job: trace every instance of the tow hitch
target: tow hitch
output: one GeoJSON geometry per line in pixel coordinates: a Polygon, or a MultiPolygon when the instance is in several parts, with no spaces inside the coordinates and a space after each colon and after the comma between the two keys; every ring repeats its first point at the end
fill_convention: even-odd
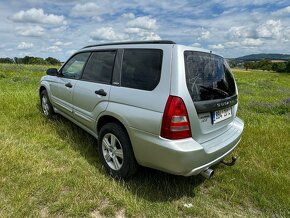
{"type": "Polygon", "coordinates": [[[232,158],[230,162],[225,162],[224,160],[220,162],[228,166],[233,166],[235,163],[237,159],[237,157],[236,156],[232,156],[232,158]]]}

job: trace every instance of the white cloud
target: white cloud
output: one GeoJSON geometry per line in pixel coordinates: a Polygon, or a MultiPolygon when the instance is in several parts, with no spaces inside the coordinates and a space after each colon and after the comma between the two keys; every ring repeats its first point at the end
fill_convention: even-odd
{"type": "Polygon", "coordinates": [[[255,42],[257,45],[255,46],[261,45],[259,44],[260,40],[245,38],[247,39],[244,39],[243,43],[241,43],[233,41],[229,41],[222,44],[221,43],[210,45],[209,46],[210,49],[231,49],[239,47],[242,45],[249,46],[254,46],[255,42]]]}
{"type": "Polygon", "coordinates": [[[26,42],[22,42],[18,44],[17,49],[23,50],[31,48],[34,46],[33,43],[26,42]]]}
{"type": "Polygon", "coordinates": [[[290,6],[283,8],[276,11],[272,13],[272,15],[281,17],[284,16],[289,16],[290,14],[290,6]]]}
{"type": "Polygon", "coordinates": [[[162,38],[159,35],[152,31],[144,29],[138,28],[126,28],[125,31],[127,33],[130,35],[130,39],[133,40],[159,40],[162,38]]]}
{"type": "Polygon", "coordinates": [[[47,52],[47,51],[50,52],[59,52],[63,50],[58,46],[56,45],[53,45],[49,47],[42,51],[47,52]]]}
{"type": "Polygon", "coordinates": [[[229,41],[230,42],[226,42],[223,44],[225,48],[235,48],[240,46],[240,43],[239,42],[229,41]]]}
{"type": "Polygon", "coordinates": [[[60,16],[52,14],[45,14],[43,10],[44,9],[40,9],[32,8],[31,9],[24,11],[22,10],[15,14],[10,17],[11,20],[15,22],[28,23],[50,24],[53,25],[62,25],[67,23],[64,18],[64,16],[60,16]]]}
{"type": "Polygon", "coordinates": [[[114,29],[111,27],[102,27],[91,33],[91,37],[93,40],[97,40],[114,41],[120,41],[128,39],[128,35],[121,33],[116,33],[114,29]]]}
{"type": "Polygon", "coordinates": [[[57,46],[67,46],[72,44],[72,42],[67,42],[58,41],[54,42],[54,45],[57,46]]]}
{"type": "Polygon", "coordinates": [[[257,30],[257,34],[259,37],[266,38],[279,38],[281,36],[283,29],[283,27],[280,20],[268,20],[267,22],[258,26],[257,30]]]}
{"type": "Polygon", "coordinates": [[[28,26],[16,27],[16,33],[19,35],[26,36],[39,37],[44,35],[44,28],[41,28],[43,27],[36,25],[38,26],[28,26]]]}
{"type": "Polygon", "coordinates": [[[101,22],[104,20],[100,17],[98,16],[95,16],[91,17],[92,20],[97,22],[101,22]]]}
{"type": "Polygon", "coordinates": [[[196,2],[188,0],[156,1],[151,0],[143,1],[133,1],[125,0],[121,3],[91,0],[85,1],[52,0],[50,1],[25,0],[21,1],[7,1],[1,5],[0,22],[1,29],[0,40],[6,47],[0,50],[0,56],[9,56],[14,57],[18,51],[25,52],[29,51],[35,56],[43,56],[43,48],[46,54],[65,61],[69,51],[80,48],[89,43],[101,43],[107,41],[166,39],[170,39],[179,43],[187,45],[198,43],[193,45],[217,49],[226,57],[234,57],[252,53],[267,52],[288,53],[290,44],[290,6],[286,0],[243,0],[238,3],[234,0],[227,0],[221,1],[217,0],[196,2]],[[17,50],[17,44],[23,41],[33,43],[34,47],[27,50],[17,50]],[[61,49],[63,52],[53,52],[61,49]]]}
{"type": "Polygon", "coordinates": [[[100,8],[96,3],[90,2],[83,4],[77,4],[72,8],[71,13],[72,16],[77,16],[75,17],[82,16],[90,16],[95,17],[98,13],[100,10],[100,8]]]}
{"type": "Polygon", "coordinates": [[[224,46],[221,44],[216,44],[214,45],[209,45],[208,47],[211,49],[224,49],[224,46]]]}
{"type": "MultiPolygon", "coordinates": [[[[257,6],[264,5],[268,3],[272,3],[274,1],[268,0],[242,0],[244,1],[240,1],[238,5],[240,6],[257,5],[257,6]]],[[[222,0],[224,1],[217,0],[212,1],[221,5],[219,6],[226,7],[237,7],[237,1],[235,0],[222,0]]]]}
{"type": "Polygon", "coordinates": [[[63,42],[59,41],[58,41],[54,43],[54,45],[59,46],[63,45],[63,42]]]}
{"type": "Polygon", "coordinates": [[[125,32],[131,34],[135,34],[136,33],[137,34],[142,30],[139,28],[127,28],[126,27],[125,32]]]}
{"type": "Polygon", "coordinates": [[[200,33],[200,37],[197,39],[202,40],[209,39],[210,37],[210,32],[208,30],[204,30],[200,33]]]}
{"type": "Polygon", "coordinates": [[[161,37],[157,34],[153,32],[143,31],[142,31],[137,35],[139,36],[138,40],[161,40],[161,37]]]}
{"type": "Polygon", "coordinates": [[[249,27],[243,26],[234,26],[236,27],[231,27],[228,32],[230,36],[230,38],[235,38],[237,39],[242,38],[246,38],[250,36],[251,35],[250,32],[249,27]]]}
{"type": "Polygon", "coordinates": [[[131,40],[160,40],[161,38],[154,30],[158,29],[158,27],[156,23],[156,19],[154,19],[148,16],[144,16],[135,18],[134,14],[128,13],[130,14],[123,14],[122,17],[126,17],[130,19],[127,23],[128,28],[125,29],[125,33],[129,34],[131,40]]]}
{"type": "Polygon", "coordinates": [[[201,47],[201,44],[199,43],[193,43],[192,46],[195,47],[201,47]]]}
{"type": "Polygon", "coordinates": [[[264,44],[264,43],[261,39],[245,38],[245,39],[241,41],[241,45],[245,46],[254,47],[258,47],[264,44]]]}
{"type": "Polygon", "coordinates": [[[132,13],[126,13],[122,15],[123,18],[132,19],[136,18],[134,17],[136,16],[132,13]]]}
{"type": "Polygon", "coordinates": [[[142,29],[153,30],[157,29],[156,19],[152,18],[148,16],[141,16],[143,17],[138,17],[134,19],[129,21],[127,24],[128,27],[138,28],[142,29]]]}
{"type": "Polygon", "coordinates": [[[70,56],[74,54],[74,53],[78,51],[76,50],[72,49],[74,50],[70,50],[65,53],[70,56]]]}
{"type": "Polygon", "coordinates": [[[56,28],[52,28],[51,31],[56,33],[59,32],[63,32],[68,30],[68,26],[66,25],[62,25],[64,26],[60,26],[56,28]]]}

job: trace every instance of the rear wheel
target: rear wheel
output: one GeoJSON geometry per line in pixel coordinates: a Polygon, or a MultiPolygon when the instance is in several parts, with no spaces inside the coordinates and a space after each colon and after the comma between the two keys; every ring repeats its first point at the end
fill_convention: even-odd
{"type": "Polygon", "coordinates": [[[53,118],[55,114],[53,108],[53,107],[50,102],[48,96],[46,89],[45,91],[44,89],[41,93],[40,97],[41,102],[41,106],[43,113],[47,118],[51,119],[53,118]]]}
{"type": "Polygon", "coordinates": [[[98,141],[98,147],[99,155],[103,165],[106,170],[112,177],[117,178],[125,179],[133,175],[137,170],[137,162],[136,162],[129,137],[127,133],[122,126],[116,123],[107,123],[101,128],[98,141]]]}

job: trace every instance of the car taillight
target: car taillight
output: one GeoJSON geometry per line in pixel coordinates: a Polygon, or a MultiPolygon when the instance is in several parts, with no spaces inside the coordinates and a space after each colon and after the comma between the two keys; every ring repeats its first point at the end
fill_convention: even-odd
{"type": "Polygon", "coordinates": [[[166,104],[165,109],[163,116],[161,131],[161,137],[169,139],[180,139],[187,138],[191,137],[191,133],[190,124],[186,107],[183,101],[180,97],[174,96],[169,96],[166,104]]]}

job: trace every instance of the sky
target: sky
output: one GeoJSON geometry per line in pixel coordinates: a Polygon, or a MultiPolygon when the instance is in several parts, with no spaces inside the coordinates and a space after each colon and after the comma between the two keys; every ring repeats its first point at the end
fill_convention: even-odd
{"type": "Polygon", "coordinates": [[[215,0],[174,0],[170,1],[156,0],[124,0],[120,1],[114,0],[107,1],[42,0],[0,0],[0,57],[15,57],[34,56],[46,58],[50,56],[64,61],[77,50],[87,45],[119,41],[138,40],[172,40],[179,44],[187,45],[209,49],[229,58],[238,57],[255,53],[290,53],[290,0],[225,0],[221,1],[215,0]]]}

